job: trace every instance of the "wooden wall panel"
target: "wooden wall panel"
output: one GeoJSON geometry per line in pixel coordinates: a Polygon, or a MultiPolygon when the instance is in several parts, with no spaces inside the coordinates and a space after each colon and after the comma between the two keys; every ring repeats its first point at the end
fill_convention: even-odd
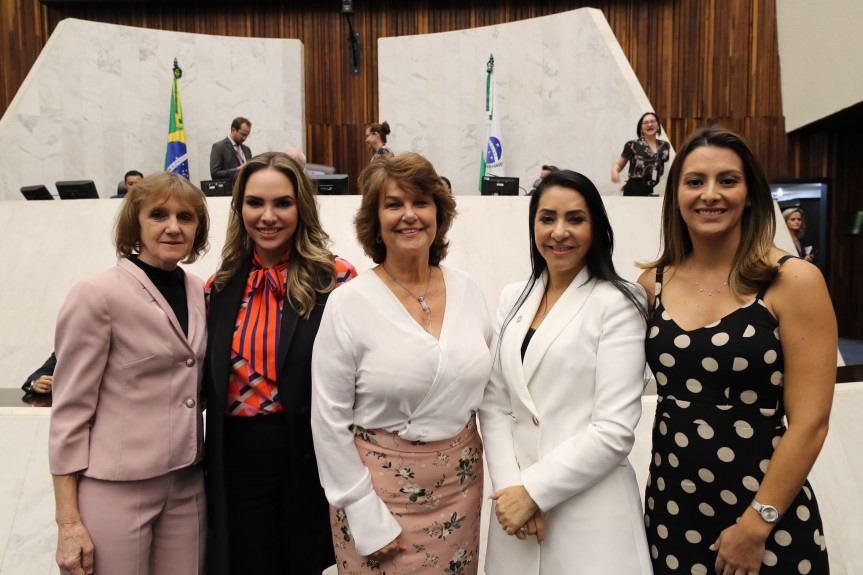
{"type": "MultiPolygon", "coordinates": [[[[353,26],[361,35],[361,76],[348,75],[348,26],[335,1],[298,3],[257,1],[171,4],[164,2],[83,2],[46,8],[34,0],[0,0],[0,113],[4,112],[55,25],[66,17],[167,30],[234,36],[296,38],[305,44],[306,121],[307,153],[310,161],[332,165],[356,178],[369,159],[362,139],[366,122],[378,121],[377,38],[439,32],[499,24],[589,6],[602,10],[652,103],[663,120],[669,141],[678,146],[692,129],[712,123],[725,124],[750,138],[769,176],[776,179],[830,177],[834,194],[834,218],[845,211],[863,209],[851,172],[851,136],[834,127],[786,136],[782,112],[776,27],[775,0],[503,0],[356,0],[353,26]]],[[[863,339],[863,305],[857,295],[863,291],[863,266],[859,265],[863,240],[858,236],[839,236],[837,231],[833,239],[831,288],[840,317],[840,334],[863,339]]]]}

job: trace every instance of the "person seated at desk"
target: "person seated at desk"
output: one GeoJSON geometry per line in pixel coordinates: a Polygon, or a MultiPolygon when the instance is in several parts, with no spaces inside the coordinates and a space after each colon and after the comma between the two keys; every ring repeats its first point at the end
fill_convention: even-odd
{"type": "Polygon", "coordinates": [[[56,364],[56,357],[53,351],[50,356],[41,367],[30,375],[22,386],[22,390],[27,393],[44,394],[50,394],[52,390],[53,380],[53,375],[56,364]]]}
{"type": "Polygon", "coordinates": [[[299,147],[293,147],[286,150],[285,154],[289,156],[298,162],[306,175],[325,175],[325,172],[307,169],[307,161],[306,157],[299,147]]]}
{"type": "Polygon", "coordinates": [[[525,195],[532,196],[541,183],[544,178],[550,173],[558,170],[559,168],[554,165],[542,165],[540,177],[533,182],[533,188],[525,195]]]}
{"type": "Polygon", "coordinates": [[[143,174],[136,170],[129,170],[124,176],[123,182],[118,187],[118,193],[110,198],[113,199],[118,198],[123,199],[126,195],[139,180],[143,179],[143,174]]]}
{"type": "Polygon", "coordinates": [[[232,122],[229,136],[222,140],[213,144],[210,156],[210,173],[211,179],[229,179],[232,187],[241,166],[252,158],[252,151],[244,143],[251,133],[251,122],[243,117],[237,117],[232,122]]]}

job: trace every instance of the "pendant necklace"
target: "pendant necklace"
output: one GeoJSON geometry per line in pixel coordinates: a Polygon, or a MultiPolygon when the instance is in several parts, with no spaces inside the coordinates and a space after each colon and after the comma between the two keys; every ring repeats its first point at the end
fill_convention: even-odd
{"type": "Polygon", "coordinates": [[[429,290],[432,273],[432,267],[429,265],[429,275],[426,287],[422,296],[417,296],[403,284],[392,275],[382,262],[381,266],[389,277],[398,285],[419,302],[422,307],[423,312],[422,317],[425,331],[432,334],[431,315],[431,310],[425,299],[429,290]]]}

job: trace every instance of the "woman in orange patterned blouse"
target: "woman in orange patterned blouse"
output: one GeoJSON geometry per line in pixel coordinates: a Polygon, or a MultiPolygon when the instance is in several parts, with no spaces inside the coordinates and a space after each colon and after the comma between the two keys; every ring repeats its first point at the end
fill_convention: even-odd
{"type": "Polygon", "coordinates": [[[205,372],[205,395],[208,400],[206,458],[209,534],[206,571],[211,574],[318,574],[334,562],[328,530],[328,507],[318,479],[310,428],[311,379],[310,366],[312,347],[329,291],[357,275],[352,265],[332,255],[327,248],[328,238],[319,221],[314,189],[300,165],[286,154],[270,152],[257,156],[243,166],[234,189],[227,235],[219,271],[207,282],[209,334],[205,372]]]}

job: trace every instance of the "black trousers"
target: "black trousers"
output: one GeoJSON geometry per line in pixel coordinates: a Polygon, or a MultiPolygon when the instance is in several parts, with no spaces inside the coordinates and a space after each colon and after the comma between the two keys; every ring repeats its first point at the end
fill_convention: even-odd
{"type": "Polygon", "coordinates": [[[226,485],[231,574],[282,575],[291,572],[291,558],[284,553],[289,547],[290,522],[302,521],[291,508],[303,493],[288,493],[290,465],[287,440],[286,420],[283,412],[257,417],[225,417],[224,470],[226,485]]]}
{"type": "Polygon", "coordinates": [[[650,196],[653,192],[653,186],[647,184],[645,180],[633,178],[629,178],[623,188],[624,196],[650,196]]]}

